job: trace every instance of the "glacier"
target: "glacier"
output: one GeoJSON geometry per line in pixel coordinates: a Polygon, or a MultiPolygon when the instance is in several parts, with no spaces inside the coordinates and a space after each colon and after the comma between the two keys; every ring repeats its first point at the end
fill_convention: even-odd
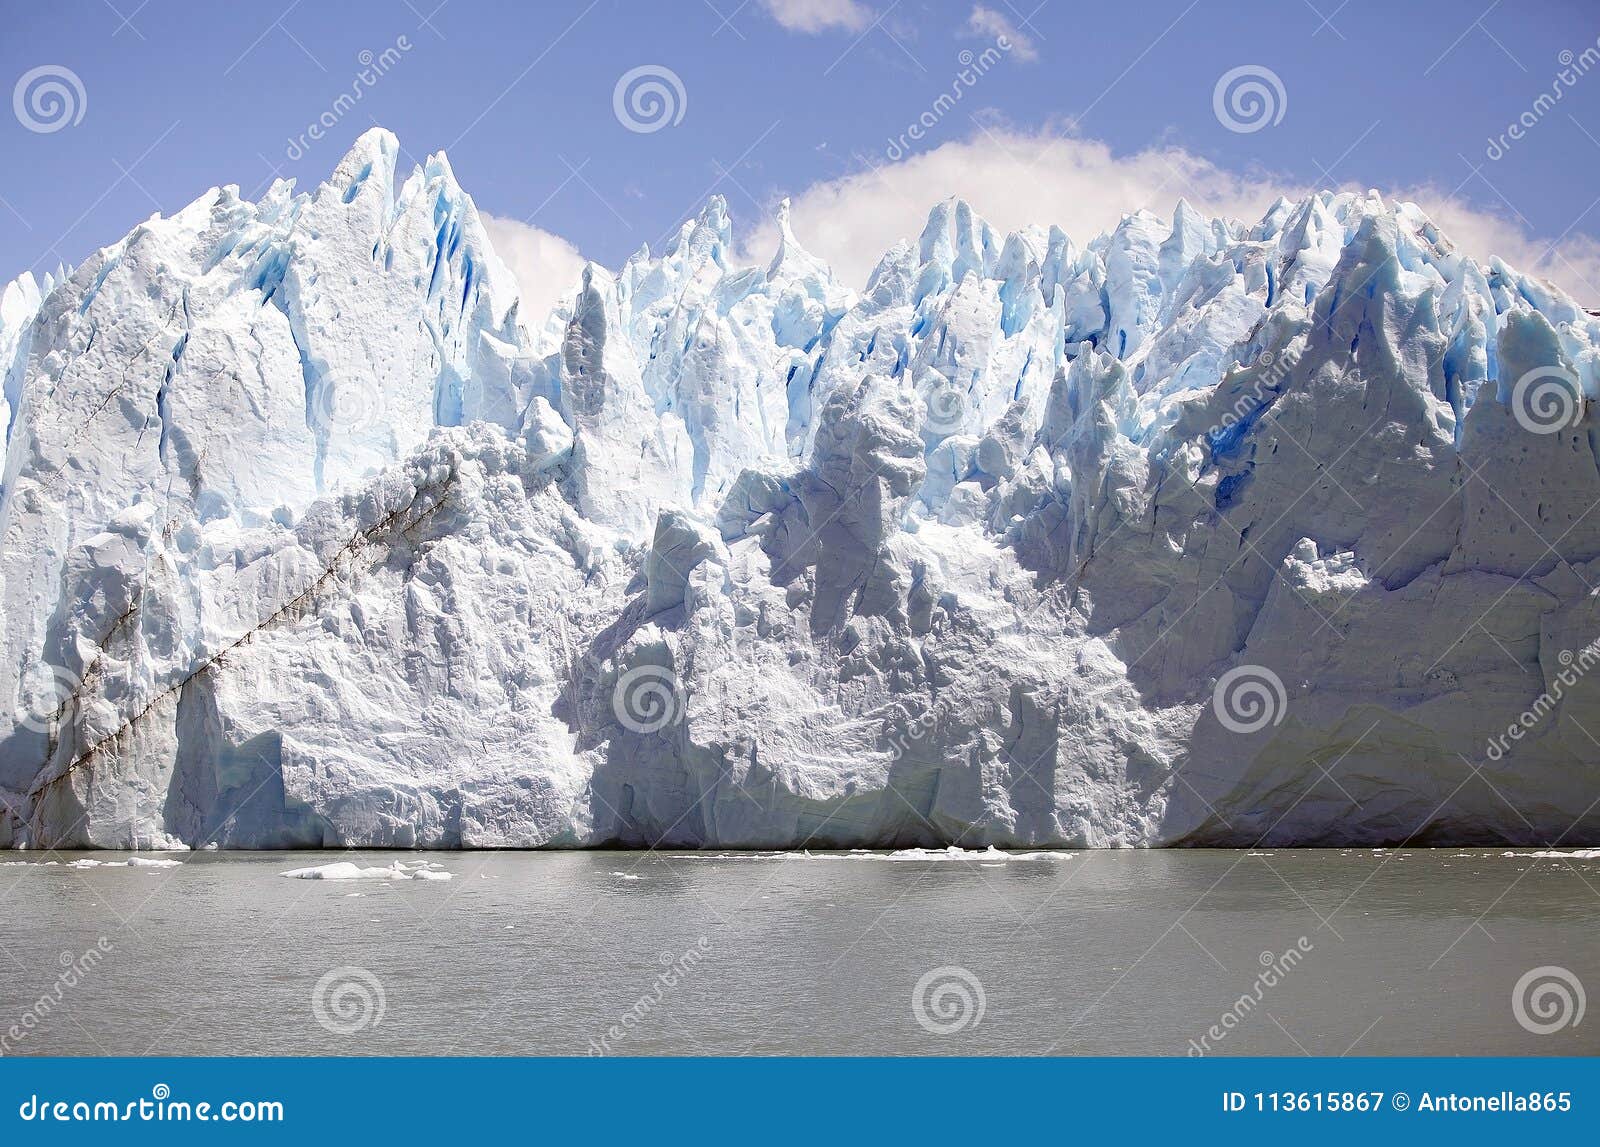
{"type": "Polygon", "coordinates": [[[742,264],[725,202],[716,196],[657,253],[642,249],[614,272],[591,264],[551,316],[523,314],[516,286],[442,153],[401,177],[394,135],[366,133],[323,184],[305,193],[280,180],[253,204],[226,186],[42,281],[25,275],[0,292],[0,411],[5,427],[0,519],[0,846],[33,849],[698,847],[766,849],[1600,843],[1600,675],[1584,676],[1600,625],[1600,321],[1552,285],[1461,252],[1416,206],[1349,191],[1278,202],[1256,223],[1139,211],[1081,247],[1056,227],[1000,235],[963,201],[939,203],[857,288],[803,248],[782,204],[769,265],[742,264]]]}

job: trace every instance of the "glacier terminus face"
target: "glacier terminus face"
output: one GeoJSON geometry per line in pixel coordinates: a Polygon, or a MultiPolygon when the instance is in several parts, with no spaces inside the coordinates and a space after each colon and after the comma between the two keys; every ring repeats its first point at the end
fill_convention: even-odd
{"type": "Polygon", "coordinates": [[[254,204],[226,186],[42,281],[25,275],[0,292],[0,846],[23,848],[1156,846],[1600,842],[1600,320],[1545,282],[1464,256],[1415,206],[1347,192],[1279,202],[1256,223],[1140,212],[1082,246],[1054,227],[999,235],[963,201],[938,203],[857,290],[802,247],[780,206],[778,251],[767,267],[742,264],[725,204],[716,197],[657,254],[643,248],[618,271],[591,265],[551,316],[529,314],[443,154],[403,175],[394,136],[372,130],[313,191],[280,181],[254,204]]]}

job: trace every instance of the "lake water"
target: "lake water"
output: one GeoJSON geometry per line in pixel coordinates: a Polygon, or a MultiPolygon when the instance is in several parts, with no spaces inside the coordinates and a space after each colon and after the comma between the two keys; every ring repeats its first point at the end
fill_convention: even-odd
{"type": "Polygon", "coordinates": [[[26,1019],[8,1054],[733,1054],[1186,1054],[1195,1045],[1217,1054],[1593,1054],[1600,1051],[1600,1015],[1542,1036],[1519,1024],[1512,998],[1518,979],[1535,967],[1554,966],[1591,991],[1600,988],[1600,861],[1503,856],[1501,850],[1140,851],[945,856],[580,853],[403,854],[452,880],[297,880],[280,872],[342,860],[388,866],[398,854],[188,853],[178,867],[68,867],[78,857],[115,862],[121,854],[0,854],[0,1033],[26,1019]]]}

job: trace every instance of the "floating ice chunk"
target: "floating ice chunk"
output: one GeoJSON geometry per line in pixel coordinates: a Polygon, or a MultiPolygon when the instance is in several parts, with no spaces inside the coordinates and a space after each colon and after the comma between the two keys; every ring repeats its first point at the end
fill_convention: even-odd
{"type": "Polygon", "coordinates": [[[344,880],[368,878],[392,878],[397,874],[394,869],[380,868],[363,868],[351,862],[346,861],[317,866],[299,868],[278,874],[284,878],[326,880],[344,880]]]}
{"type": "Polygon", "coordinates": [[[898,850],[888,854],[889,859],[896,860],[944,861],[948,860],[971,861],[979,860],[1003,863],[1010,859],[1010,855],[992,846],[981,850],[965,849],[952,845],[942,849],[913,848],[898,850]]]}
{"type": "Polygon", "coordinates": [[[409,863],[398,861],[383,867],[363,867],[348,860],[323,865],[300,868],[281,873],[282,877],[298,879],[329,880],[381,879],[388,880],[450,880],[453,874],[433,870],[439,867],[423,861],[409,863]]]}
{"type": "Polygon", "coordinates": [[[110,868],[167,868],[180,866],[182,862],[177,860],[162,858],[131,857],[125,860],[100,860],[92,858],[82,858],[68,863],[66,867],[77,869],[110,868]]]}
{"type": "Polygon", "coordinates": [[[1548,849],[1524,852],[1508,851],[1502,853],[1502,857],[1518,857],[1544,859],[1579,860],[1600,860],[1600,848],[1586,848],[1566,851],[1548,849]]]}

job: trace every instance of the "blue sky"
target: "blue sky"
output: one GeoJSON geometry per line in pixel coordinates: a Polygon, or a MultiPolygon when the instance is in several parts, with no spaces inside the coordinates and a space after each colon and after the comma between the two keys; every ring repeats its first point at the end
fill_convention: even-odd
{"type": "Polygon", "coordinates": [[[0,75],[13,95],[13,114],[0,117],[0,279],[81,259],[155,211],[172,212],[217,183],[258,194],[276,172],[310,184],[328,174],[352,139],[376,122],[396,131],[410,161],[442,148],[481,209],[503,219],[508,258],[527,276],[568,276],[577,252],[613,267],[645,241],[654,245],[713,191],[726,195],[737,226],[750,233],[782,195],[794,196],[800,237],[855,279],[897,234],[911,235],[935,198],[961,192],[1000,225],[1059,222],[1081,239],[1139,205],[1167,212],[1180,193],[1211,209],[1250,213],[1277,191],[1343,184],[1402,192],[1421,201],[1476,254],[1489,244],[1600,305],[1600,205],[1600,64],[1588,73],[1581,54],[1600,40],[1600,9],[1590,0],[1415,2],[1396,0],[1159,0],[1090,6],[1068,0],[939,3],[885,0],[584,0],[558,5],[469,0],[238,5],[149,0],[72,0],[39,6],[7,0],[0,75]],[[619,78],[644,65],[672,72],[673,115],[657,131],[629,131],[614,108],[619,78]],[[41,67],[68,68],[82,88],[82,104],[57,131],[30,131],[22,78],[41,67]],[[1241,67],[1277,81],[1263,89],[1273,113],[1259,131],[1229,131],[1213,99],[1223,74],[1241,67]],[[363,95],[320,140],[295,141],[348,90],[363,95]],[[891,144],[956,88],[962,97],[917,139],[891,144]],[[1491,160],[1489,142],[1526,113],[1536,121],[1491,160]],[[361,82],[363,52],[392,61],[370,85],[361,82]],[[977,54],[982,74],[963,84],[963,52],[977,54]],[[1535,97],[1558,88],[1561,101],[1534,113],[1535,97]],[[1011,47],[981,63],[1002,34],[1011,47]]]}

